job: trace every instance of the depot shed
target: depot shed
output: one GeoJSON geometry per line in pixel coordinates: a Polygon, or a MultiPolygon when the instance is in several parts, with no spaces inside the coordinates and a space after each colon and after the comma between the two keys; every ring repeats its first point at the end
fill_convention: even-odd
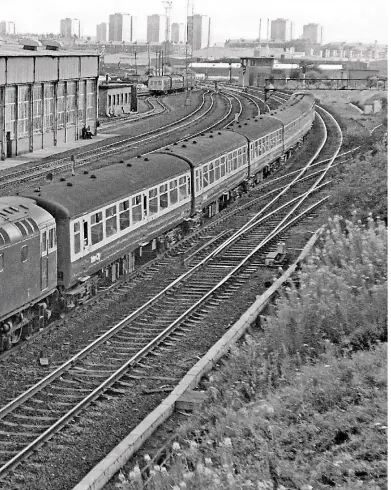
{"type": "Polygon", "coordinates": [[[92,133],[96,135],[96,128],[98,104],[98,85],[99,55],[90,53],[62,50],[59,43],[54,41],[44,46],[37,40],[26,40],[20,45],[0,45],[0,155],[2,160],[37,150],[54,146],[81,138],[82,128],[89,126],[92,133]]]}

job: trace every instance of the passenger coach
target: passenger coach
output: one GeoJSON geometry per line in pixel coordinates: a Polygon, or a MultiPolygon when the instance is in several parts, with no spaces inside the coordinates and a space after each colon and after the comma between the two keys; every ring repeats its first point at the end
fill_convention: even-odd
{"type": "Polygon", "coordinates": [[[56,218],[58,238],[62,245],[58,252],[58,284],[61,291],[68,291],[64,297],[68,307],[84,296],[96,292],[97,278],[90,279],[92,275],[99,271],[112,281],[134,269],[135,262],[143,253],[147,245],[154,250],[160,245],[154,239],[181,224],[190,213],[191,202],[190,181],[190,170],[188,164],[180,158],[158,153],[154,153],[143,159],[132,159],[126,164],[116,164],[99,170],[94,173],[70,178],[66,181],[50,184],[33,196],[39,205],[56,218]]]}

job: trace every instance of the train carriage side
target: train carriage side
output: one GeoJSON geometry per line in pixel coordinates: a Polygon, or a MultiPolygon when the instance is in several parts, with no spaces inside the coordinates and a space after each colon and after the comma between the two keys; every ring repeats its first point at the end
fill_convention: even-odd
{"type": "Polygon", "coordinates": [[[136,263],[144,260],[146,255],[155,254],[166,245],[159,240],[172,237],[166,233],[178,226],[190,215],[191,202],[190,187],[190,170],[188,164],[181,159],[166,155],[153,153],[142,159],[132,159],[123,164],[118,164],[96,170],[93,175],[70,177],[67,182],[60,182],[41,187],[40,193],[33,196],[41,206],[53,214],[57,220],[58,238],[61,244],[58,254],[58,282],[63,295],[64,306],[71,307],[94,294],[99,278],[114,282],[119,276],[132,271],[136,263]]]}
{"type": "Polygon", "coordinates": [[[174,92],[183,90],[184,86],[184,77],[181,75],[171,75],[171,91],[174,92]]]}
{"type": "Polygon", "coordinates": [[[247,139],[248,143],[249,164],[250,166],[249,175],[252,182],[258,183],[269,174],[280,159],[284,152],[283,145],[283,124],[270,116],[265,114],[263,115],[243,122],[233,123],[229,126],[229,130],[242,135],[247,139]]]}
{"type": "Polygon", "coordinates": [[[276,119],[284,124],[284,149],[285,153],[289,152],[299,144],[301,144],[305,136],[311,129],[315,116],[315,101],[312,93],[294,93],[283,107],[270,113],[270,117],[275,117],[276,119]]]}
{"type": "Polygon", "coordinates": [[[49,315],[50,296],[56,293],[57,279],[57,259],[56,226],[54,218],[46,211],[38,207],[34,200],[20,197],[0,197],[0,351],[8,349],[10,345],[19,341],[20,337],[29,335],[33,330],[42,326],[49,315]]]}
{"type": "Polygon", "coordinates": [[[166,93],[171,89],[171,79],[169,76],[163,75],[161,76],[153,76],[149,77],[148,82],[148,88],[151,94],[158,95],[166,93]]]}
{"type": "Polygon", "coordinates": [[[221,130],[205,134],[171,146],[167,151],[187,160],[192,168],[192,186],[193,198],[192,215],[211,217],[226,205],[228,201],[239,196],[243,189],[244,183],[248,177],[247,141],[245,137],[225,130],[221,130]]]}

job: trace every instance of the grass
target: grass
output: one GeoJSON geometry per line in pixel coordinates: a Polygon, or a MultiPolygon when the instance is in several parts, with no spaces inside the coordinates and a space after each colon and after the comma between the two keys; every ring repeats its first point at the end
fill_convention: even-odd
{"type": "Polygon", "coordinates": [[[248,335],[240,347],[234,346],[208,388],[209,400],[202,410],[192,416],[190,421],[180,429],[179,441],[173,444],[170,462],[151,470],[149,486],[144,488],[138,467],[128,475],[122,475],[119,487],[127,490],[144,489],[174,490],[279,489],[321,490],[337,487],[343,490],[357,489],[382,490],[387,487],[387,401],[386,294],[387,257],[386,228],[383,222],[370,219],[366,225],[333,218],[324,230],[321,245],[303,266],[300,275],[300,288],[287,288],[278,300],[265,328],[265,335],[255,337],[248,335]]]}

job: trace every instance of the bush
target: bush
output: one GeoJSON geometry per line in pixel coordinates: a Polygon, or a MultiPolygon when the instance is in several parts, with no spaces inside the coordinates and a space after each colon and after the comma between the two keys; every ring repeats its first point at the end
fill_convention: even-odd
{"type": "Polygon", "coordinates": [[[354,211],[358,219],[363,220],[370,214],[374,216],[378,216],[387,222],[387,210],[388,206],[387,199],[387,154],[383,146],[377,145],[369,152],[354,159],[354,161],[338,167],[337,183],[333,186],[328,205],[330,212],[340,215],[346,218],[350,217],[354,211]]]}
{"type": "Polygon", "coordinates": [[[347,348],[359,349],[367,348],[378,340],[386,340],[387,308],[387,289],[386,285],[387,267],[387,250],[386,229],[384,223],[370,219],[367,228],[358,222],[354,223],[337,218],[330,221],[322,237],[322,249],[317,249],[299,274],[300,288],[291,287],[277,302],[275,315],[269,317],[266,330],[267,351],[290,356],[299,355],[301,359],[318,357],[325,349],[325,341],[337,345],[340,349],[347,348]]]}

